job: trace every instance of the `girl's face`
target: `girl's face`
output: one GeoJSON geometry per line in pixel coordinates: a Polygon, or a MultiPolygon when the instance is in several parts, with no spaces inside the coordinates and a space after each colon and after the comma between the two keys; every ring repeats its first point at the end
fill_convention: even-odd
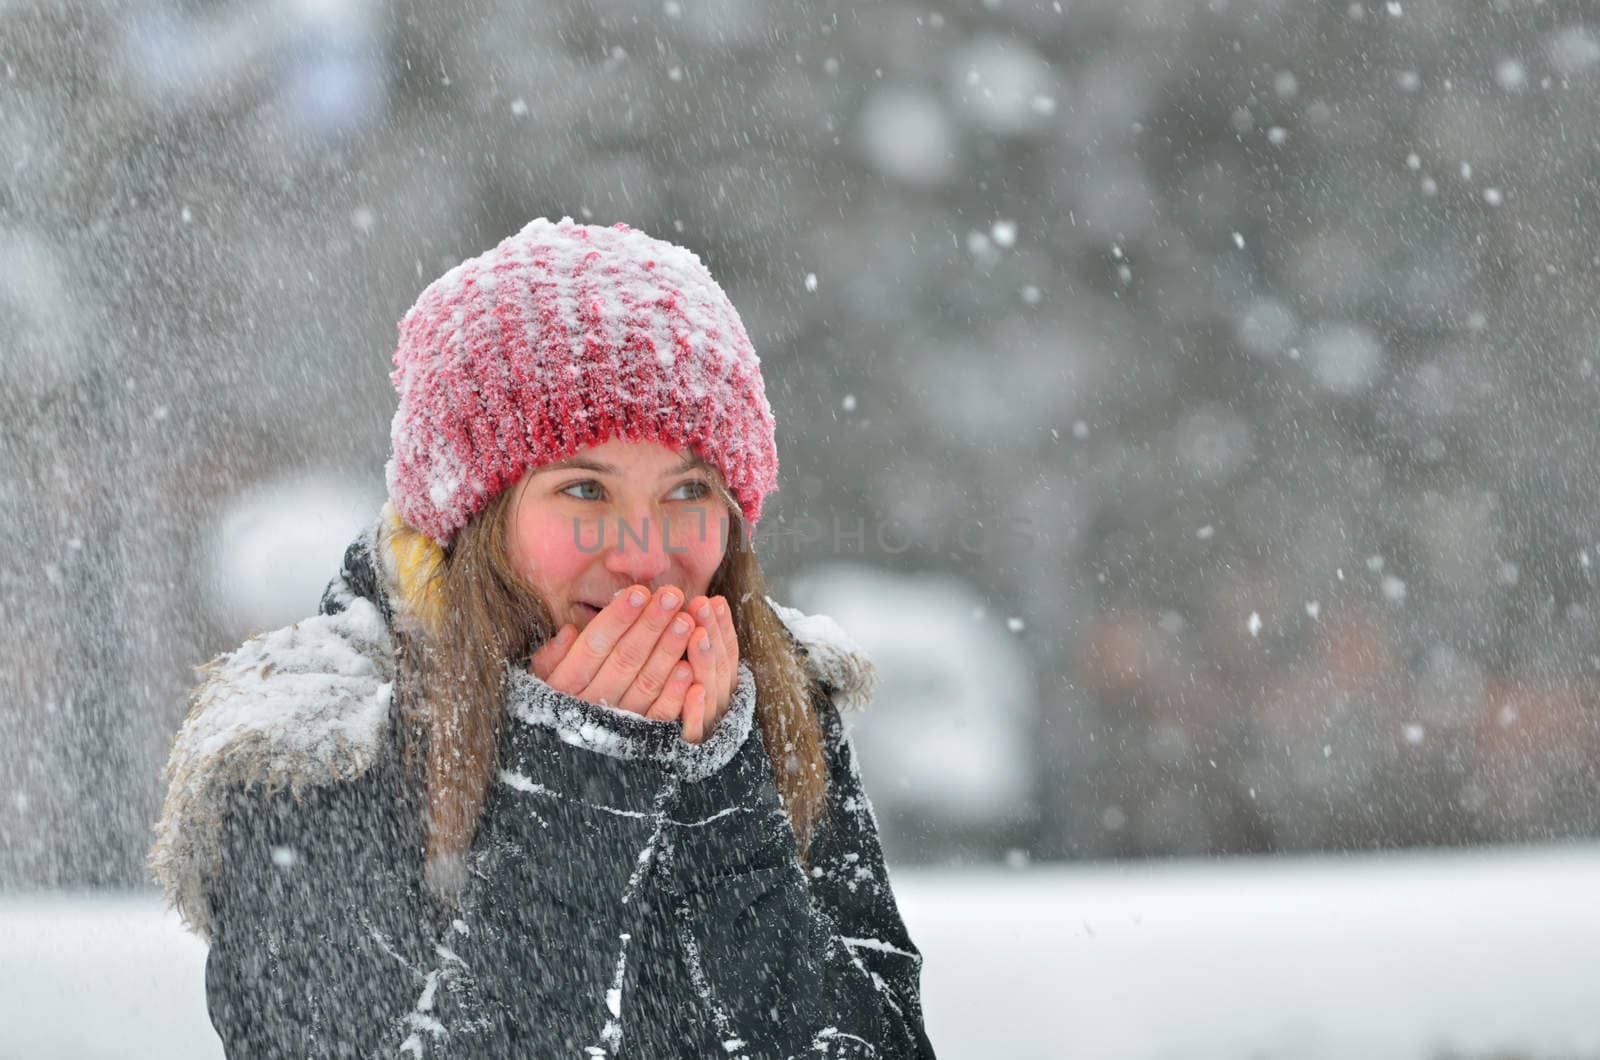
{"type": "Polygon", "coordinates": [[[672,584],[682,590],[685,603],[705,593],[726,552],[730,514],[715,486],[716,471],[688,451],[676,452],[655,442],[613,439],[579,451],[569,458],[530,470],[514,488],[507,527],[507,551],[515,571],[545,600],[557,629],[569,621],[581,629],[620,591],[638,582],[653,591],[672,584]]]}

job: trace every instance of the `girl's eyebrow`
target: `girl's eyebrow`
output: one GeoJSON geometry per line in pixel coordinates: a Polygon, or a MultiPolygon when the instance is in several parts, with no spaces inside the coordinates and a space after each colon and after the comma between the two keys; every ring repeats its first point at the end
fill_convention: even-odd
{"type": "MultiPolygon", "coordinates": [[[[621,470],[610,464],[580,457],[575,457],[545,465],[537,469],[537,473],[574,469],[582,469],[610,475],[621,475],[621,470]]],[[[677,465],[662,473],[662,479],[707,466],[699,458],[691,454],[677,465]]]]}

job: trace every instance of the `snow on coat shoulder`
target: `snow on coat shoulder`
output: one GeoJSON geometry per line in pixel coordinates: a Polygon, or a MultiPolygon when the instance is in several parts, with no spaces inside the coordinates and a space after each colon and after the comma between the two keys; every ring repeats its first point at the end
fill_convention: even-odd
{"type": "Polygon", "coordinates": [[[165,774],[168,787],[150,858],[151,867],[169,902],[198,935],[210,937],[206,883],[222,869],[222,816],[232,791],[260,784],[269,792],[287,788],[293,792],[363,775],[378,758],[388,736],[394,673],[388,630],[373,603],[358,596],[341,612],[314,617],[255,637],[201,669],[206,678],[193,694],[191,709],[176,738],[165,774]]]}
{"type": "Polygon", "coordinates": [[[833,689],[835,705],[843,709],[863,709],[869,704],[877,682],[876,669],[864,650],[828,615],[810,615],[766,597],[768,604],[805,651],[807,668],[812,675],[833,689]]]}

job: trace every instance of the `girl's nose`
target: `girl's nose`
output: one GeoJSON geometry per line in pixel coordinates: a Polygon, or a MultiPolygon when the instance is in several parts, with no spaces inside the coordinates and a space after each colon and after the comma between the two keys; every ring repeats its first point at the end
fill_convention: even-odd
{"type": "Polygon", "coordinates": [[[651,585],[671,566],[671,557],[665,550],[664,532],[653,515],[647,519],[643,518],[619,520],[618,524],[607,528],[605,565],[609,572],[622,575],[631,581],[651,585]]]}

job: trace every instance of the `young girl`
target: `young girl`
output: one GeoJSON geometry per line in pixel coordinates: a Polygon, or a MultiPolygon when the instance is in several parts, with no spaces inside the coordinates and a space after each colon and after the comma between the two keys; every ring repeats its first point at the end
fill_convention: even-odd
{"type": "Polygon", "coordinates": [[[209,1013],[230,1057],[932,1057],[919,1006],[920,955],[906,934],[883,864],[877,831],[838,712],[869,700],[873,667],[831,621],[771,601],[750,538],[777,474],[773,422],[755,353],[733,306],[693,253],[630,230],[540,221],[433,282],[402,320],[392,379],[399,393],[384,513],[349,549],[314,618],[254,638],[210,664],[173,749],[152,864],[171,901],[210,946],[206,972],[209,1013]]]}

